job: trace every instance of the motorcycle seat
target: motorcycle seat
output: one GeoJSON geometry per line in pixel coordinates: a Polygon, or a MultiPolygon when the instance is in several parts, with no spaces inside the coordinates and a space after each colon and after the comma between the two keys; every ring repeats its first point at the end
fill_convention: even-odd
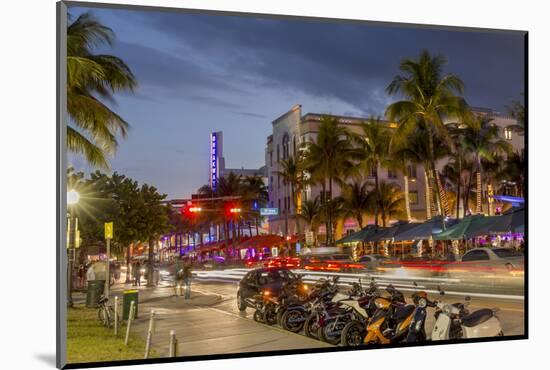
{"type": "Polygon", "coordinates": [[[489,309],[480,309],[462,318],[461,322],[463,326],[468,327],[473,327],[478,325],[490,319],[494,314],[493,310],[489,309]]]}
{"type": "Polygon", "coordinates": [[[415,307],[414,305],[408,305],[401,307],[397,308],[396,312],[393,315],[393,319],[398,321],[403,319],[407,317],[414,311],[415,307]]]}

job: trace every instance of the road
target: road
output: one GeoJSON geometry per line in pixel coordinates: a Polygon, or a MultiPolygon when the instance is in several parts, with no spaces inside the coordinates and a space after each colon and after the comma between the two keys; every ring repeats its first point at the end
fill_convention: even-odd
{"type": "MultiPolygon", "coordinates": [[[[235,269],[226,271],[197,272],[193,281],[191,299],[186,301],[180,296],[175,296],[173,288],[165,282],[154,288],[139,287],[139,315],[132,330],[146,338],[150,311],[155,310],[156,320],[153,338],[153,347],[161,357],[167,355],[170,330],[175,330],[178,341],[178,355],[187,356],[281,350],[331,347],[328,344],[296,334],[285,331],[278,327],[258,323],[252,320],[253,310],[249,309],[243,313],[238,311],[236,303],[237,282],[247,269],[235,269]]],[[[470,285],[462,286],[453,281],[419,280],[416,287],[408,276],[406,279],[377,278],[377,284],[382,288],[390,283],[400,290],[408,297],[416,288],[429,292],[430,299],[442,299],[448,302],[463,302],[466,294],[471,293],[470,311],[482,308],[499,308],[498,317],[500,318],[505,335],[523,335],[524,325],[524,300],[512,290],[510,295],[500,291],[496,295],[487,289],[478,289],[476,293],[463,291],[470,285]],[[437,289],[442,283],[446,284],[443,289],[454,293],[440,296],[437,289]]],[[[426,330],[430,334],[434,324],[433,311],[429,309],[426,330]]],[[[114,295],[121,295],[123,290],[131,287],[127,285],[117,284],[112,291],[114,295]]],[[[356,277],[351,278],[342,273],[341,279],[344,290],[346,282],[357,281],[356,277]]],[[[323,278],[322,274],[318,276],[306,276],[307,279],[323,278]]]]}

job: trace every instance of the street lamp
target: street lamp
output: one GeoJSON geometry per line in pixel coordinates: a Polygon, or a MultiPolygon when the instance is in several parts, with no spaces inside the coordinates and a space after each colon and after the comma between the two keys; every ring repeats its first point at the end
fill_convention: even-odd
{"type": "Polygon", "coordinates": [[[72,292],[72,279],[73,261],[75,257],[75,253],[77,222],[76,216],[74,213],[73,208],[78,202],[80,198],[79,194],[76,190],[72,189],[67,192],[67,201],[69,217],[68,224],[69,237],[68,242],[68,255],[67,278],[67,304],[69,307],[73,307],[72,292]]]}

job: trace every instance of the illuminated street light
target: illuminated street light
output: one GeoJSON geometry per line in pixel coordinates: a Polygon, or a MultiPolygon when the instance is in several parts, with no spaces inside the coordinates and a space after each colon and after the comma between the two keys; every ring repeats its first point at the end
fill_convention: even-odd
{"type": "Polygon", "coordinates": [[[75,190],[73,189],[67,192],[67,204],[69,205],[73,205],[79,202],[80,196],[78,192],[75,190]]]}
{"type": "Polygon", "coordinates": [[[202,208],[200,207],[192,207],[188,210],[193,213],[197,213],[202,211],[202,208]]]}
{"type": "Polygon", "coordinates": [[[239,208],[231,208],[230,211],[230,213],[240,213],[241,211],[241,209],[239,208]]]}

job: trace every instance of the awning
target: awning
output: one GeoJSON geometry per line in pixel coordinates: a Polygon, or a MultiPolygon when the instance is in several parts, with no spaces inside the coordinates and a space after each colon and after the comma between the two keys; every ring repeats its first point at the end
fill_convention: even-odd
{"type": "Polygon", "coordinates": [[[398,221],[392,225],[388,228],[377,235],[377,236],[373,237],[371,241],[377,242],[375,241],[389,240],[393,239],[398,235],[402,233],[406,232],[422,224],[420,223],[414,223],[406,221],[398,221]]]}
{"type": "Polygon", "coordinates": [[[287,243],[283,237],[276,235],[258,235],[244,241],[236,247],[240,249],[249,248],[271,248],[272,246],[287,243]]]}
{"type": "Polygon", "coordinates": [[[377,227],[373,225],[368,225],[362,229],[343,238],[336,241],[335,244],[338,244],[354,242],[365,242],[370,240],[368,239],[374,237],[379,234],[387,228],[377,227]]]}
{"type": "Polygon", "coordinates": [[[524,207],[519,208],[513,208],[509,210],[500,216],[495,216],[491,217],[492,222],[487,222],[489,223],[475,232],[475,236],[486,235],[492,235],[514,233],[524,233],[525,216],[524,207]]]}
{"type": "MultiPolygon", "coordinates": [[[[416,240],[426,240],[430,238],[432,234],[436,234],[442,232],[443,228],[442,229],[443,216],[436,216],[424,222],[419,224],[415,224],[415,226],[408,230],[403,231],[395,235],[394,238],[395,241],[416,240]]],[[[458,221],[455,219],[448,219],[444,222],[447,228],[457,224],[458,221]]]]}
{"type": "Polygon", "coordinates": [[[495,217],[502,217],[498,216],[487,217],[483,215],[472,215],[464,218],[461,222],[440,233],[432,235],[434,240],[457,240],[466,239],[485,234],[480,234],[480,231],[489,226],[495,221],[495,217]]]}

